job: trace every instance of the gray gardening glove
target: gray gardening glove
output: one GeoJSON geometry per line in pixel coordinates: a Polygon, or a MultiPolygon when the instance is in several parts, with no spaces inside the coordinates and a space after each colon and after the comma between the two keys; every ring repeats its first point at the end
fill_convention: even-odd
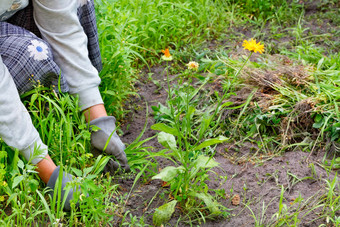
{"type": "Polygon", "coordinates": [[[116,120],[113,116],[107,116],[105,117],[101,117],[91,121],[90,123],[91,137],[91,143],[93,147],[92,151],[94,155],[98,155],[104,152],[109,155],[112,155],[120,162],[118,163],[112,159],[110,160],[104,170],[104,171],[109,172],[113,175],[120,167],[127,172],[131,170],[128,164],[125,152],[124,153],[125,146],[120,139],[116,132],[116,128],[115,124],[116,120]],[[96,126],[101,129],[96,130],[92,130],[91,126],[96,126]],[[109,139],[108,145],[104,151],[104,149],[106,144],[109,139]]]}
{"type": "MultiPolygon", "coordinates": [[[[56,182],[58,178],[60,169],[60,166],[58,166],[54,171],[51,176],[47,184],[47,187],[51,188],[52,190],[49,192],[53,198],[53,195],[55,191],[57,194],[58,186],[59,185],[56,185],[56,182]]],[[[74,176],[71,175],[64,172],[63,172],[61,192],[61,197],[60,201],[62,202],[64,198],[65,194],[65,189],[67,182],[69,182],[73,180],[74,176]]],[[[71,210],[70,204],[70,200],[74,199],[73,198],[73,193],[75,192],[75,188],[71,188],[67,196],[64,206],[64,211],[68,211],[67,212],[71,210]]]]}

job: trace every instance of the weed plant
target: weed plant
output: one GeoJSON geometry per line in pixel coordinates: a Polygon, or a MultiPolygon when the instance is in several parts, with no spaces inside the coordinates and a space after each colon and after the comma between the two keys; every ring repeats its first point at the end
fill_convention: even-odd
{"type": "MultiPolygon", "coordinates": [[[[151,147],[143,147],[152,137],[140,141],[147,125],[136,140],[127,147],[126,151],[133,173],[139,172],[137,180],[142,177],[150,166],[149,159],[160,155],[172,161],[173,165],[164,168],[154,179],[162,179],[169,188],[170,200],[156,210],[154,217],[154,224],[165,223],[176,209],[182,209],[184,216],[178,221],[200,222],[226,213],[208,186],[209,173],[219,164],[213,159],[216,144],[227,141],[241,144],[247,140],[259,146],[254,154],[263,151],[270,157],[288,150],[301,149],[312,153],[319,149],[334,150],[333,160],[323,160],[320,165],[329,171],[339,168],[340,116],[339,112],[340,82],[339,41],[334,39],[339,35],[336,1],[322,1],[317,7],[328,11],[319,13],[316,24],[328,19],[335,28],[330,33],[316,34],[307,26],[303,3],[295,1],[272,0],[268,1],[200,0],[151,1],[141,0],[95,0],[100,44],[103,62],[101,90],[108,113],[122,120],[127,116],[126,100],[137,94],[134,84],[139,79],[139,75],[160,62],[159,57],[160,50],[170,46],[174,53],[181,57],[173,63],[172,73],[182,76],[178,86],[169,83],[168,90],[169,97],[166,105],[153,107],[157,122],[152,128],[159,131],[158,140],[165,148],[155,154],[150,152],[151,147]],[[282,60],[280,64],[267,55],[253,55],[251,63],[246,64],[244,72],[235,76],[247,57],[232,51],[240,45],[240,40],[249,36],[267,40],[267,53],[277,53],[282,60]],[[265,88],[248,82],[267,74],[275,72],[283,61],[295,69],[300,67],[307,77],[300,81],[286,73],[279,77],[281,83],[267,82],[266,87],[271,92],[259,99],[257,95],[265,88]],[[200,61],[199,73],[182,72],[181,65],[191,60],[200,61]],[[301,127],[301,116],[307,116],[311,123],[308,129],[301,127]],[[239,90],[250,85],[251,89],[245,97],[241,97],[239,90]],[[217,54],[213,49],[220,41],[223,45],[217,54]],[[302,104],[309,106],[307,110],[297,108],[302,104]],[[209,46],[211,39],[215,41],[213,47],[209,46]],[[210,91],[204,88],[211,85],[210,91]],[[202,49],[208,45],[210,49],[202,49]]],[[[0,146],[0,226],[65,225],[73,226],[84,225],[112,225],[122,216],[122,225],[145,226],[146,219],[124,211],[126,203],[117,191],[118,185],[112,183],[113,177],[102,175],[101,171],[108,159],[101,156],[94,158],[89,150],[90,135],[84,118],[79,112],[77,99],[67,94],[56,94],[45,88],[40,88],[21,96],[42,139],[49,146],[51,158],[66,171],[78,177],[71,187],[80,187],[79,200],[73,202],[72,212],[68,213],[62,212],[62,202],[50,197],[47,191],[36,175],[35,168],[30,162],[22,161],[17,151],[13,151],[1,141],[0,146]],[[77,211],[74,206],[77,201],[81,206],[77,211]]],[[[326,189],[309,213],[321,210],[317,215],[328,224],[339,225],[339,189],[338,176],[325,181],[326,189]]],[[[264,219],[265,205],[261,217],[253,216],[259,227],[267,221],[279,225],[298,225],[300,214],[292,211],[292,206],[285,206],[282,189],[278,212],[271,218],[264,219]]],[[[155,161],[151,169],[158,167],[155,161]]]]}
{"type": "MultiPolygon", "coordinates": [[[[163,169],[155,176],[151,179],[160,179],[170,186],[170,195],[174,199],[158,208],[153,217],[154,224],[159,225],[168,221],[174,211],[174,207],[179,203],[190,222],[208,218],[213,218],[223,214],[225,217],[228,213],[219,211],[221,206],[209,193],[209,188],[206,183],[209,179],[208,172],[212,171],[211,169],[219,165],[212,157],[214,153],[209,157],[201,151],[205,148],[213,146],[219,143],[226,142],[228,138],[221,136],[214,138],[206,138],[207,132],[211,125],[219,125],[218,113],[233,103],[229,102],[222,104],[222,102],[226,97],[230,97],[229,91],[229,87],[226,88],[214,107],[197,109],[197,100],[196,96],[203,87],[209,80],[208,76],[199,87],[195,88],[185,83],[178,83],[183,85],[176,89],[171,89],[168,72],[168,66],[166,70],[168,89],[167,107],[159,105],[158,109],[154,106],[154,110],[160,111],[162,107],[163,121],[167,123],[158,123],[152,126],[152,129],[161,131],[158,135],[158,140],[166,149],[160,151],[159,155],[172,161],[176,166],[168,166],[163,169]],[[204,203],[201,210],[195,208],[198,206],[197,199],[204,203]],[[195,112],[199,113],[200,117],[198,119],[195,112]]],[[[244,43],[245,48],[251,51],[248,57],[235,74],[235,80],[250,58],[253,52],[263,52],[263,45],[253,40],[249,42],[245,40],[244,43]]],[[[165,51],[165,56],[161,57],[168,61],[172,61],[172,57],[168,51],[165,51]]]]}
{"type": "Polygon", "coordinates": [[[223,9],[228,9],[228,5],[223,1],[202,0],[199,4],[193,0],[182,1],[178,0],[169,2],[163,0],[153,1],[139,0],[135,1],[129,0],[120,1],[104,0],[96,0],[99,36],[102,55],[104,62],[104,67],[101,73],[102,83],[101,90],[104,94],[104,102],[108,110],[112,112],[119,120],[125,116],[127,111],[124,107],[125,101],[132,95],[136,95],[133,85],[138,76],[140,64],[152,65],[159,62],[158,54],[162,48],[171,45],[174,49],[179,49],[191,43],[193,44],[205,42],[207,38],[213,38],[215,34],[221,32],[229,17],[227,13],[223,9]]]}
{"type": "MultiPolygon", "coordinates": [[[[116,191],[116,185],[111,185],[110,179],[105,178],[95,183],[94,179],[99,177],[109,158],[100,156],[94,159],[89,151],[89,145],[90,133],[87,128],[84,117],[79,112],[77,99],[65,94],[56,95],[55,93],[44,88],[39,87],[28,94],[23,95],[24,103],[30,110],[33,122],[39,130],[41,137],[49,147],[49,153],[58,165],[62,166],[62,170],[72,174],[76,176],[76,180],[68,186],[81,189],[75,193],[75,198],[80,198],[80,200],[71,202],[71,214],[63,213],[63,201],[58,201],[55,193],[53,198],[49,197],[46,189],[37,176],[35,168],[30,162],[22,161],[18,151],[13,152],[6,146],[2,143],[1,156],[1,185],[0,189],[1,195],[1,225],[12,225],[25,226],[46,224],[47,223],[75,225],[88,222],[93,223],[108,223],[112,221],[112,214],[116,208],[116,205],[111,203],[110,199],[116,191]],[[74,208],[77,202],[80,204],[79,209],[74,208]],[[87,197],[84,195],[92,195],[87,197]]],[[[39,156],[39,150],[36,150],[34,155],[39,156]]]]}
{"type": "Polygon", "coordinates": [[[161,131],[158,135],[158,140],[166,149],[159,151],[158,155],[171,160],[175,166],[168,166],[161,170],[162,171],[151,179],[160,179],[170,186],[170,195],[175,199],[158,208],[153,216],[154,224],[159,225],[166,222],[171,216],[177,203],[179,203],[181,208],[186,213],[188,219],[202,219],[203,221],[210,216],[212,218],[222,214],[220,206],[214,198],[208,193],[209,189],[205,182],[210,179],[208,173],[213,167],[217,167],[218,163],[211,158],[203,154],[201,150],[207,147],[226,141],[228,139],[222,136],[212,139],[203,139],[212,118],[209,114],[203,115],[199,124],[195,127],[194,120],[195,113],[202,110],[197,110],[191,102],[200,89],[189,88],[172,93],[169,86],[169,98],[167,102],[169,106],[166,122],[170,124],[158,123],[152,126],[152,129],[161,131]],[[205,203],[201,210],[197,209],[198,204],[197,199],[205,203]],[[176,99],[176,93],[178,94],[176,99]]]}

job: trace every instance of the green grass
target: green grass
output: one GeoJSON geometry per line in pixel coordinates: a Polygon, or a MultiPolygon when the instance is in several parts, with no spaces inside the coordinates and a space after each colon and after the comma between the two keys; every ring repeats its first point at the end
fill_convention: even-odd
{"type": "MultiPolygon", "coordinates": [[[[167,104],[153,106],[153,114],[157,124],[152,128],[161,131],[158,138],[164,149],[160,151],[144,144],[153,138],[141,139],[144,132],[151,127],[145,124],[138,138],[127,147],[126,151],[132,170],[131,174],[111,177],[102,175],[101,170],[107,161],[107,157],[93,157],[90,151],[90,135],[84,117],[79,111],[77,99],[67,94],[55,94],[47,89],[37,89],[23,95],[23,100],[42,139],[49,147],[49,154],[56,163],[63,166],[64,170],[78,176],[77,185],[83,185],[80,193],[92,195],[80,201],[80,209],[72,209],[72,213],[64,213],[59,203],[49,196],[30,162],[21,161],[17,151],[13,151],[1,141],[0,150],[0,226],[60,225],[113,225],[148,226],[147,215],[137,216],[126,207],[126,200],[133,192],[122,194],[116,179],[135,178],[143,183],[154,177],[169,182],[170,189],[164,189],[163,196],[157,195],[152,200],[163,199],[166,205],[153,210],[155,223],[166,223],[174,209],[178,215],[178,223],[200,224],[209,218],[227,218],[228,212],[218,202],[222,196],[216,191],[210,190],[205,182],[211,177],[207,173],[215,163],[216,144],[227,141],[241,147],[246,142],[256,146],[247,161],[262,163],[262,155],[269,159],[287,152],[300,150],[311,153],[323,150],[331,156],[317,163],[330,174],[339,167],[340,133],[340,68],[339,41],[333,38],[338,35],[339,25],[337,1],[322,1],[315,15],[306,16],[304,5],[295,1],[273,0],[269,1],[199,0],[150,1],[142,0],[95,0],[100,44],[104,68],[100,74],[102,81],[100,88],[109,114],[117,117],[118,123],[125,121],[130,108],[127,101],[139,94],[133,85],[154,66],[165,67],[161,59],[161,49],[169,48],[174,58],[168,69],[172,79],[171,86],[165,86],[169,93],[167,104]],[[254,38],[265,43],[266,53],[262,55],[254,54],[241,73],[237,73],[249,55],[242,48],[242,40],[254,38]],[[156,175],[158,167],[156,156],[167,157],[174,164],[156,175]],[[185,64],[192,60],[199,62],[200,66],[197,72],[188,71],[185,64]],[[328,30],[324,32],[310,27],[310,20],[328,30]],[[327,20],[328,24],[323,27],[322,20],[327,20]],[[165,199],[172,195],[176,200],[165,199]],[[176,210],[172,201],[178,202],[176,210]],[[178,214],[178,205],[183,212],[178,214]]],[[[324,190],[315,196],[316,200],[302,199],[294,201],[312,213],[321,210],[317,218],[339,226],[339,187],[338,176],[323,181],[324,190]]],[[[270,223],[275,226],[299,224],[299,211],[286,204],[285,197],[286,188],[282,187],[277,212],[271,217],[265,217],[269,204],[263,204],[262,211],[255,213],[246,205],[258,227],[270,223]]],[[[153,81],[163,89],[161,81],[153,81]]]]}

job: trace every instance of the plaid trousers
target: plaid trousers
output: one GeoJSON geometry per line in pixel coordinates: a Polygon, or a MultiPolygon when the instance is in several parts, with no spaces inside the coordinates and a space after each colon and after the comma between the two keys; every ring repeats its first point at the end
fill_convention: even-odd
{"type": "MultiPolygon", "coordinates": [[[[59,83],[61,92],[67,92],[69,89],[63,74],[58,66],[53,60],[53,54],[48,43],[41,38],[41,35],[34,21],[33,14],[33,6],[31,0],[29,4],[25,9],[19,11],[5,22],[0,22],[0,54],[3,61],[13,78],[19,93],[22,94],[32,89],[39,84],[47,87],[53,86],[57,92],[59,83]]],[[[88,44],[89,58],[95,68],[99,71],[102,69],[102,65],[98,40],[94,4],[93,0],[78,8],[78,17],[81,25],[88,39],[88,44]]]]}

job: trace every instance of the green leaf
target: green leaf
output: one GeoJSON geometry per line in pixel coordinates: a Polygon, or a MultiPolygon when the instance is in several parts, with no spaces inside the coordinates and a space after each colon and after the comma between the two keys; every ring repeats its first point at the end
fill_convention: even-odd
{"type": "Polygon", "coordinates": [[[93,169],[93,166],[83,169],[83,170],[85,176],[90,173],[93,169]]]}
{"type": "Polygon", "coordinates": [[[165,132],[171,134],[175,136],[179,136],[178,132],[177,130],[162,123],[158,123],[153,125],[152,124],[151,129],[165,132]]]}
{"type": "Polygon", "coordinates": [[[160,179],[166,182],[168,182],[170,181],[174,178],[181,172],[185,169],[184,168],[183,166],[176,167],[172,166],[168,166],[161,170],[161,172],[153,177],[151,178],[154,179],[160,179]]]}
{"type": "MultiPolygon", "coordinates": [[[[99,155],[96,160],[95,164],[93,165],[94,169],[94,174],[99,175],[99,174],[104,168],[108,162],[109,162],[110,158],[109,156],[105,156],[99,155]]],[[[126,153],[126,150],[125,151],[126,153]]]]}
{"type": "Polygon", "coordinates": [[[207,156],[201,155],[191,164],[198,169],[207,168],[211,168],[215,167],[219,165],[220,164],[211,158],[207,156]]]}
{"type": "Polygon", "coordinates": [[[54,218],[51,212],[50,206],[48,205],[43,195],[42,195],[37,189],[36,192],[39,196],[41,200],[43,205],[44,205],[47,215],[48,214],[50,221],[51,223],[54,219],[54,218]]]}
{"type": "Polygon", "coordinates": [[[160,226],[160,225],[169,221],[171,217],[175,210],[175,207],[177,203],[177,200],[174,200],[161,206],[157,208],[156,208],[155,212],[153,216],[153,224],[156,226],[160,226]]]}
{"type": "Polygon", "coordinates": [[[17,164],[20,169],[23,169],[24,168],[24,164],[22,160],[18,160],[18,163],[17,164]]]}
{"type": "Polygon", "coordinates": [[[0,160],[7,157],[7,152],[2,150],[0,150],[0,160]]]}
{"type": "Polygon", "coordinates": [[[201,193],[191,192],[188,194],[193,197],[195,197],[203,201],[211,213],[212,215],[217,216],[221,214],[222,213],[219,208],[220,204],[210,195],[205,193],[201,193]]]}
{"type": "Polygon", "coordinates": [[[7,207],[11,201],[14,200],[15,204],[16,203],[18,195],[18,193],[13,193],[12,195],[11,193],[7,201],[7,207]]]}
{"type": "Polygon", "coordinates": [[[219,136],[218,138],[210,139],[208,139],[203,142],[193,149],[197,150],[200,150],[206,147],[220,143],[224,142],[228,140],[228,138],[223,136],[219,136]]]}
{"type": "Polygon", "coordinates": [[[205,169],[215,167],[219,165],[219,163],[215,161],[211,158],[203,155],[200,155],[195,161],[191,163],[190,168],[191,166],[190,177],[188,178],[192,179],[195,178],[200,170],[203,171],[208,171],[205,169]]]}
{"type": "Polygon", "coordinates": [[[20,175],[22,176],[16,176],[13,181],[12,188],[13,190],[24,178],[24,176],[20,175]]]}
{"type": "Polygon", "coordinates": [[[78,169],[71,167],[72,170],[77,177],[83,176],[82,175],[82,171],[78,169]]]}
{"type": "Polygon", "coordinates": [[[159,112],[163,114],[165,114],[169,116],[171,115],[171,109],[167,107],[163,106],[165,105],[159,104],[159,112]]]}
{"type": "Polygon", "coordinates": [[[176,140],[174,136],[171,134],[164,132],[160,132],[158,135],[158,142],[163,145],[163,146],[172,150],[177,150],[176,140]]]}
{"type": "Polygon", "coordinates": [[[320,69],[321,69],[322,66],[325,59],[326,58],[321,58],[318,63],[317,66],[318,71],[320,69]]]}
{"type": "Polygon", "coordinates": [[[235,103],[231,102],[225,102],[225,103],[221,105],[220,109],[222,109],[224,107],[229,106],[235,103]]]}
{"type": "Polygon", "coordinates": [[[202,118],[199,132],[199,138],[203,138],[204,133],[206,132],[209,127],[213,116],[212,115],[211,116],[209,112],[205,112],[202,118]]]}
{"type": "Polygon", "coordinates": [[[313,124],[313,128],[317,128],[317,129],[322,127],[324,123],[324,120],[322,120],[313,124]]]}
{"type": "Polygon", "coordinates": [[[30,104],[33,105],[34,101],[38,98],[38,94],[36,93],[35,93],[31,96],[31,100],[30,104]]]}
{"type": "Polygon", "coordinates": [[[315,117],[314,121],[316,122],[320,122],[323,118],[323,116],[319,114],[318,113],[315,117]]]}
{"type": "Polygon", "coordinates": [[[96,178],[98,176],[94,174],[90,174],[86,176],[87,181],[88,180],[92,180],[96,178]]]}
{"type": "Polygon", "coordinates": [[[39,182],[37,180],[33,179],[32,178],[29,182],[29,185],[31,189],[31,191],[36,191],[37,187],[38,189],[39,182]]]}
{"type": "Polygon", "coordinates": [[[86,179],[86,181],[84,185],[87,189],[87,191],[91,190],[92,192],[99,191],[100,189],[93,181],[92,179],[86,179]]]}

